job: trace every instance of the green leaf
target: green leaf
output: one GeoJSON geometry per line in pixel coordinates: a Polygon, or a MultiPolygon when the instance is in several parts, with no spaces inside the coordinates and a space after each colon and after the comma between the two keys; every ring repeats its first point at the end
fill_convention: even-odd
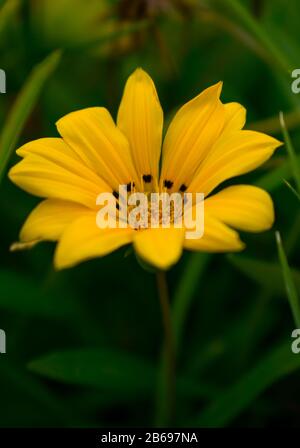
{"type": "Polygon", "coordinates": [[[27,120],[35,105],[42,89],[46,82],[54,71],[57,66],[61,56],[61,51],[56,51],[51,54],[42,62],[35,67],[29,76],[12,108],[2,131],[0,139],[0,183],[5,174],[8,163],[17,143],[19,137],[27,120]]]}
{"type": "Polygon", "coordinates": [[[55,418],[55,423],[64,426],[73,424],[74,418],[74,414],[71,413],[70,405],[66,400],[62,401],[57,398],[39,379],[32,376],[21,363],[12,362],[10,358],[5,356],[1,361],[0,379],[1,389],[1,397],[2,403],[10,403],[6,408],[5,415],[1,415],[1,427],[6,426],[6,422],[12,425],[26,426],[32,424],[33,414],[35,419],[39,418],[39,413],[42,413],[41,418],[41,424],[47,424],[49,420],[55,418]],[[16,413],[16,409],[27,410],[26,415],[16,413]]]}
{"type": "MultiPolygon", "coordinates": [[[[138,398],[142,396],[149,396],[153,394],[157,381],[157,371],[154,365],[133,355],[115,350],[104,348],[85,348],[57,352],[46,355],[36,360],[31,361],[28,366],[30,370],[44,376],[64,383],[87,387],[91,387],[109,392],[113,401],[117,395],[121,399],[124,395],[131,399],[138,398]]],[[[178,392],[187,396],[196,397],[211,397],[216,395],[218,391],[209,384],[199,384],[187,378],[178,378],[178,392]]]]}
{"type": "Polygon", "coordinates": [[[258,365],[251,370],[235,384],[228,388],[213,402],[204,410],[200,416],[189,423],[202,427],[222,427],[227,425],[242,412],[247,409],[252,402],[265,390],[280,379],[290,374],[300,368],[300,356],[293,354],[289,345],[286,342],[274,349],[258,363],[258,365]]]}
{"type": "Polygon", "coordinates": [[[297,186],[297,192],[300,193],[300,170],[297,158],[297,156],[288,131],[285,123],[284,116],[282,112],[280,112],[279,117],[285,143],[289,157],[290,163],[291,171],[293,175],[295,182],[297,186]]]}
{"type": "Polygon", "coordinates": [[[282,272],[283,277],[287,294],[291,308],[297,328],[300,328],[300,304],[299,297],[297,291],[297,285],[299,289],[299,285],[295,283],[294,277],[288,263],[287,259],[282,243],[280,233],[276,231],[276,239],[278,251],[279,259],[281,264],[282,272]]]}
{"type": "Polygon", "coordinates": [[[46,292],[31,279],[18,273],[5,270],[0,270],[0,309],[12,310],[13,311],[35,316],[57,318],[66,318],[66,316],[73,316],[76,306],[66,294],[62,297],[58,294],[51,294],[46,292]]]}
{"type": "Polygon", "coordinates": [[[75,385],[88,386],[105,389],[115,393],[121,393],[124,391],[134,394],[141,394],[147,392],[153,385],[155,371],[148,363],[128,354],[116,352],[106,349],[83,349],[79,350],[72,350],[53,353],[31,362],[28,367],[31,370],[52,379],[75,385]]]}
{"type": "MultiPolygon", "coordinates": [[[[242,256],[234,255],[229,255],[227,258],[238,270],[244,274],[249,278],[275,295],[281,295],[285,293],[285,285],[281,273],[281,269],[278,264],[257,259],[253,259],[242,256]]],[[[294,268],[292,271],[292,278],[296,285],[300,288],[300,272],[294,268]]]]}

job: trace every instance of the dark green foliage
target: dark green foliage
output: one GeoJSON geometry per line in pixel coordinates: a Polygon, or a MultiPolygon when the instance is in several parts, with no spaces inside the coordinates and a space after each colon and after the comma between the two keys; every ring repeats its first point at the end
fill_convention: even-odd
{"type": "Polygon", "coordinates": [[[17,161],[14,151],[18,145],[37,138],[56,135],[55,121],[66,113],[80,108],[98,105],[108,107],[115,116],[126,77],[138,66],[145,68],[156,82],[167,124],[178,107],[209,85],[220,80],[224,80],[223,101],[240,101],[248,110],[248,126],[269,132],[282,140],[278,111],[283,110],[294,150],[292,163],[284,146],[267,164],[254,173],[242,177],[242,182],[264,186],[273,196],[276,212],[275,228],[263,234],[241,235],[248,247],[243,255],[185,255],[168,274],[177,346],[178,389],[176,423],[180,425],[219,426],[299,426],[300,376],[300,356],[290,352],[291,334],[295,326],[285,290],[291,285],[300,293],[300,238],[299,201],[283,181],[288,180],[296,192],[295,172],[300,172],[300,121],[294,120],[300,105],[300,96],[292,93],[289,69],[300,68],[299,4],[296,0],[252,1],[225,0],[168,2],[177,5],[166,11],[124,10],[125,1],[44,0],[0,1],[0,67],[7,73],[7,94],[0,94],[0,171],[3,175],[0,198],[0,328],[7,332],[7,354],[0,354],[0,426],[152,426],[154,419],[156,387],[163,336],[160,311],[154,275],[142,269],[132,252],[123,249],[102,259],[92,260],[65,272],[53,272],[52,261],[54,244],[40,244],[30,251],[10,253],[9,246],[17,239],[20,226],[37,201],[11,184],[6,176],[7,168],[17,161]],[[280,230],[288,263],[279,262],[274,232],[280,230]]]}

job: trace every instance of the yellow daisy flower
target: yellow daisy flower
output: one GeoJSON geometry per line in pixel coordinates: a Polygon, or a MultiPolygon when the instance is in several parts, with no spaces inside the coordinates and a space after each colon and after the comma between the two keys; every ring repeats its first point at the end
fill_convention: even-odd
{"type": "Polygon", "coordinates": [[[163,123],[163,113],[153,81],[142,69],[137,69],[127,81],[115,124],[106,108],[94,107],[72,112],[59,120],[56,125],[61,138],[43,138],[26,144],[16,151],[23,159],[10,170],[9,176],[12,181],[27,192],[45,198],[30,214],[20,232],[20,242],[13,246],[19,248],[29,247],[43,240],[58,241],[54,261],[56,268],[66,268],[88,259],[103,256],[131,242],[136,252],[143,260],[160,269],[167,269],[179,259],[183,249],[216,252],[238,251],[245,247],[235,229],[253,232],[263,231],[270,228],[274,220],[273,202],[267,192],[254,186],[238,185],[228,187],[215,194],[210,195],[216,187],[228,179],[251,171],[267,160],[281,143],[277,140],[262,133],[242,129],[245,123],[246,111],[239,103],[223,104],[220,99],[222,82],[211,86],[180,108],[170,124],[162,145],[163,123]],[[110,192],[117,196],[119,185],[128,185],[128,191],[149,192],[199,192],[205,194],[204,235],[198,239],[185,239],[185,228],[149,228],[136,230],[130,227],[101,229],[96,225],[96,216],[99,209],[95,201],[100,192],[110,192]]]}

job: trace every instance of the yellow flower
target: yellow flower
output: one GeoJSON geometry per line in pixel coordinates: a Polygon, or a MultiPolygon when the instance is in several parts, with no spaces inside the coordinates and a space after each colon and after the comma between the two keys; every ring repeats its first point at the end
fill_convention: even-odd
{"type": "Polygon", "coordinates": [[[235,102],[224,104],[220,101],[221,83],[211,86],[183,106],[174,117],[167,131],[162,146],[163,114],[153,81],[143,70],[138,69],[128,78],[118,113],[117,126],[108,111],[101,107],[89,108],[70,113],[57,121],[57,128],[61,138],[44,138],[26,144],[16,151],[23,159],[10,170],[9,176],[12,181],[29,193],[46,198],[31,212],[20,233],[20,241],[14,248],[29,247],[42,240],[58,241],[55,256],[55,266],[59,269],[72,266],[84,260],[105,255],[131,242],[137,254],[147,262],[161,269],[167,269],[179,259],[183,249],[216,252],[240,251],[244,246],[235,229],[253,232],[263,231],[270,228],[274,220],[273,204],[269,194],[257,187],[246,185],[230,186],[215,194],[210,195],[216,187],[228,179],[251,171],[267,160],[281,143],[275,139],[262,133],[242,129],[245,123],[246,110],[239,104],[235,102]],[[204,236],[199,239],[185,239],[184,229],[174,228],[150,228],[137,230],[130,228],[99,229],[96,224],[96,215],[99,209],[95,200],[101,192],[115,192],[124,184],[139,192],[163,191],[172,192],[200,192],[205,194],[204,236]]]}

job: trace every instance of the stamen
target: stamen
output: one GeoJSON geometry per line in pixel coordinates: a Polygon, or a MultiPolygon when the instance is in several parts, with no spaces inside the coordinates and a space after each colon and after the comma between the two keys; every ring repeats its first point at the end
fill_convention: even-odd
{"type": "Polygon", "coordinates": [[[116,203],[116,209],[119,210],[120,210],[120,207],[118,203],[116,203]]]}
{"type": "Polygon", "coordinates": [[[113,191],[113,196],[117,199],[119,199],[119,193],[115,191],[113,191]]]}
{"type": "Polygon", "coordinates": [[[164,187],[166,187],[168,189],[172,188],[173,184],[173,182],[169,180],[164,180],[164,187]]]}
{"type": "Polygon", "coordinates": [[[130,192],[131,190],[132,185],[131,182],[129,182],[126,187],[127,188],[127,192],[130,192]]]}
{"type": "Polygon", "coordinates": [[[187,186],[184,184],[181,185],[179,190],[181,191],[179,192],[185,192],[187,190],[187,186]]]}
{"type": "Polygon", "coordinates": [[[152,179],[152,175],[150,174],[144,174],[143,177],[143,181],[146,183],[151,183],[152,179]]]}

